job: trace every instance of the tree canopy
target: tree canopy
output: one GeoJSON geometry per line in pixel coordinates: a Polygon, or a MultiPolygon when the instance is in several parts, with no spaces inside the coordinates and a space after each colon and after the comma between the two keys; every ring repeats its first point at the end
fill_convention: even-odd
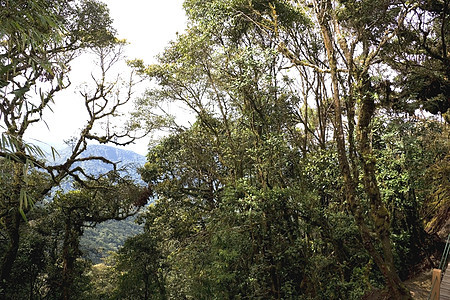
{"type": "Polygon", "coordinates": [[[325,0],[298,1],[186,0],[183,4],[189,21],[185,31],[169,44],[152,65],[136,59],[129,63],[136,74],[149,83],[149,89],[135,102],[136,108],[123,132],[101,131],[96,124],[111,116],[131,99],[132,81],[117,90],[118,82],[108,82],[106,73],[119,56],[121,41],[116,40],[106,6],[98,1],[73,2],[13,1],[2,3],[4,22],[1,86],[4,92],[2,147],[0,153],[2,238],[7,241],[2,267],[2,292],[13,300],[14,279],[30,270],[22,283],[29,298],[130,299],[361,299],[372,293],[389,299],[412,299],[404,281],[422,269],[432,267],[447,235],[450,214],[449,165],[449,1],[325,0]],[[80,92],[90,119],[73,143],[73,153],[64,164],[51,165],[38,159],[40,149],[23,141],[23,134],[31,123],[41,121],[42,110],[52,102],[53,95],[69,83],[68,62],[83,49],[92,49],[103,63],[93,91],[80,92]],[[139,187],[116,170],[100,175],[87,174],[77,163],[90,159],[115,164],[103,157],[80,157],[88,142],[126,144],[134,140],[133,130],[151,131],[157,127],[169,132],[149,148],[146,164],[138,170],[147,187],[139,187]],[[96,267],[81,258],[79,240],[84,228],[111,219],[123,219],[145,205],[150,197],[152,201],[138,218],[145,231],[128,239],[121,248],[96,267]],[[67,176],[75,180],[74,190],[54,195],[50,203],[32,207],[29,199],[41,199],[67,176]],[[191,125],[178,125],[177,117],[166,114],[165,105],[180,104],[195,118],[191,125]],[[39,98],[29,97],[32,87],[40,87],[39,98]],[[24,226],[24,215],[33,226],[24,226]]]}
{"type": "MultiPolygon", "coordinates": [[[[131,101],[131,93],[135,80],[131,75],[127,82],[120,79],[111,80],[109,74],[111,66],[121,60],[121,52],[124,42],[117,39],[106,5],[97,1],[0,1],[0,87],[1,91],[0,114],[1,140],[0,149],[2,193],[0,211],[2,247],[0,266],[0,297],[5,298],[16,280],[11,277],[18,257],[23,226],[28,223],[27,214],[31,213],[33,205],[51,196],[51,192],[68,177],[85,188],[98,189],[97,183],[105,174],[88,174],[78,163],[90,160],[99,161],[109,164],[115,169],[117,163],[100,156],[81,157],[89,141],[125,145],[137,138],[130,124],[125,124],[122,130],[114,130],[101,124],[119,114],[119,110],[127,103],[131,101]],[[79,135],[71,139],[71,154],[62,162],[56,164],[45,160],[44,152],[38,147],[25,140],[25,135],[35,123],[45,123],[44,112],[51,109],[54,104],[56,94],[70,85],[70,64],[77,56],[86,51],[93,51],[99,63],[100,72],[93,76],[93,89],[80,91],[80,99],[84,104],[88,118],[79,135]]],[[[116,214],[123,214],[124,207],[118,205],[116,214]]],[[[52,147],[53,159],[59,154],[52,147]]]]}

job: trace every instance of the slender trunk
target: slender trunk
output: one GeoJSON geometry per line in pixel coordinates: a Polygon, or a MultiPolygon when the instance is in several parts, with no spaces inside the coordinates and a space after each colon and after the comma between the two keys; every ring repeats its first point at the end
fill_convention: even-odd
{"type": "Polygon", "coordinates": [[[2,258],[1,265],[0,286],[3,293],[6,285],[10,279],[11,272],[16,259],[20,240],[20,223],[22,219],[19,209],[19,204],[21,192],[25,184],[23,181],[23,168],[21,164],[17,163],[13,163],[13,169],[14,177],[13,186],[14,184],[13,192],[9,200],[13,206],[5,218],[5,222],[9,243],[6,251],[2,258]]]}
{"type": "Polygon", "coordinates": [[[166,300],[167,298],[165,286],[165,279],[163,275],[157,273],[154,275],[157,281],[157,283],[159,291],[159,298],[162,300],[166,300]]]}
{"type": "Polygon", "coordinates": [[[149,276],[146,272],[145,274],[144,283],[144,300],[148,300],[149,298],[149,276]]]}
{"type": "Polygon", "coordinates": [[[375,109],[374,99],[370,94],[370,83],[368,79],[363,78],[360,87],[359,95],[362,95],[358,126],[358,138],[360,155],[360,159],[363,169],[363,181],[365,192],[370,202],[371,210],[371,216],[376,234],[381,242],[381,246],[383,254],[383,260],[379,262],[384,265],[385,271],[383,273],[393,296],[397,299],[411,298],[409,292],[402,283],[395,268],[391,242],[390,237],[390,221],[388,212],[382,200],[376,176],[375,159],[372,152],[369,135],[370,133],[370,125],[375,109]]]}
{"type": "Polygon", "coordinates": [[[73,268],[74,258],[73,260],[70,254],[71,251],[70,246],[70,233],[71,229],[70,225],[66,222],[65,229],[65,234],[63,246],[63,252],[62,254],[63,262],[62,279],[63,297],[64,300],[69,300],[70,298],[71,275],[71,271],[73,268]]]}
{"type": "Polygon", "coordinates": [[[63,266],[62,275],[62,291],[64,300],[69,300],[72,295],[72,289],[73,285],[74,275],[75,262],[78,256],[79,242],[79,237],[81,234],[81,226],[73,224],[70,217],[66,221],[64,239],[62,253],[63,266]]]}
{"type": "Polygon", "coordinates": [[[19,246],[19,230],[21,218],[22,218],[17,207],[15,207],[5,219],[9,241],[8,247],[2,259],[0,279],[0,287],[2,287],[1,291],[4,292],[4,286],[9,281],[13,265],[16,258],[19,246]]]}
{"type": "MultiPolygon", "coordinates": [[[[9,240],[9,244],[6,251],[1,260],[0,286],[0,296],[4,296],[1,293],[5,293],[5,288],[10,278],[12,269],[18,253],[20,238],[20,223],[22,220],[22,216],[20,212],[20,199],[22,190],[25,188],[26,184],[24,181],[24,171],[23,164],[18,162],[12,162],[13,182],[13,191],[9,199],[11,207],[8,214],[4,219],[6,229],[9,240]]],[[[22,136],[17,137],[13,131],[9,128],[10,133],[17,138],[17,152],[25,153],[25,148],[22,142],[22,136]]]]}
{"type": "MultiPolygon", "coordinates": [[[[36,276],[33,274],[30,279],[29,296],[29,300],[33,300],[33,293],[34,285],[36,280],[36,276]]],[[[30,270],[30,273],[32,273],[32,270],[30,270]]]]}
{"type": "Polygon", "coordinates": [[[378,216],[374,220],[379,220],[380,224],[375,224],[377,228],[377,232],[380,239],[384,257],[378,253],[371,236],[371,232],[365,221],[356,192],[358,178],[354,178],[352,175],[345,145],[345,138],[342,119],[342,111],[341,102],[339,94],[339,85],[336,55],[331,31],[328,24],[329,17],[322,5],[326,3],[329,10],[332,4],[328,1],[326,2],[316,3],[316,10],[325,47],[330,68],[334,109],[334,122],[335,132],[334,136],[337,144],[338,158],[344,182],[346,200],[355,219],[365,248],[372,257],[380,270],[383,274],[393,299],[411,299],[411,296],[400,280],[393,266],[393,259],[389,233],[389,223],[384,223],[388,213],[382,203],[375,177],[374,161],[366,155],[370,153],[370,147],[367,153],[368,139],[368,125],[367,120],[370,123],[374,108],[369,101],[361,109],[362,117],[366,118],[363,123],[359,123],[360,135],[359,138],[363,140],[360,143],[362,154],[362,161],[364,172],[364,180],[366,192],[372,203],[371,211],[373,216],[378,216]],[[365,112],[366,109],[370,110],[365,112]]]}
{"type": "MultiPolygon", "coordinates": [[[[334,51],[333,43],[330,30],[325,22],[321,22],[320,26],[326,50],[331,71],[332,91],[334,110],[334,127],[335,131],[334,136],[337,144],[338,158],[345,184],[347,198],[351,198],[349,203],[351,207],[356,204],[354,200],[355,190],[349,164],[347,157],[345,143],[345,136],[343,127],[341,102],[339,94],[339,82],[337,74],[337,63],[334,51]]],[[[319,17],[319,19],[323,19],[323,17],[319,17]]],[[[356,209],[354,206],[352,210],[356,209]]]]}

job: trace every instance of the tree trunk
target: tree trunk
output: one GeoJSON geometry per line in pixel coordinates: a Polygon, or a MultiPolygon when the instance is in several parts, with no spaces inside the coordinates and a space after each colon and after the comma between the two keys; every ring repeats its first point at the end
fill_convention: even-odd
{"type": "Polygon", "coordinates": [[[411,299],[410,294],[400,280],[394,266],[391,246],[389,234],[389,221],[386,209],[382,204],[377,183],[375,177],[374,161],[368,155],[370,152],[370,144],[368,144],[368,124],[370,123],[374,108],[370,106],[370,100],[361,109],[361,113],[360,118],[364,118],[363,123],[359,123],[360,137],[360,149],[363,151],[361,159],[364,171],[364,182],[366,192],[371,201],[371,208],[372,218],[376,219],[375,225],[381,244],[383,251],[384,257],[377,251],[371,236],[371,232],[364,218],[358,198],[357,199],[356,187],[359,179],[352,176],[346,149],[345,144],[345,136],[343,126],[341,100],[339,94],[339,84],[337,63],[332,34],[328,24],[329,18],[325,10],[331,8],[331,4],[328,0],[320,3],[316,2],[316,11],[326,51],[330,69],[332,88],[332,92],[334,107],[334,122],[335,132],[334,136],[337,146],[339,164],[344,181],[345,197],[356,222],[365,248],[372,257],[380,270],[384,276],[388,288],[393,299],[411,299]],[[361,135],[361,132],[366,135],[361,135]]]}
{"type": "Polygon", "coordinates": [[[63,268],[62,273],[62,277],[63,299],[68,300],[71,298],[73,285],[75,261],[78,256],[79,243],[78,239],[81,234],[81,226],[76,225],[72,224],[71,218],[69,216],[66,221],[65,228],[65,232],[62,252],[63,268]]]}
{"type": "Polygon", "coordinates": [[[148,300],[149,298],[149,276],[146,272],[145,274],[144,281],[144,300],[148,300]]]}
{"type": "Polygon", "coordinates": [[[1,267],[0,282],[1,291],[3,292],[6,285],[10,278],[12,268],[17,255],[18,250],[19,246],[19,230],[21,218],[22,218],[17,207],[16,207],[11,210],[9,215],[5,219],[7,229],[7,233],[9,238],[9,244],[7,250],[3,256],[2,261],[1,267]]]}
{"type": "MultiPolygon", "coordinates": [[[[374,226],[375,231],[380,241],[383,254],[383,258],[380,262],[384,267],[378,266],[384,275],[392,295],[395,295],[395,299],[406,299],[410,298],[410,293],[402,283],[395,268],[391,242],[390,237],[390,221],[388,211],[382,201],[380,192],[376,176],[376,161],[373,155],[369,139],[370,129],[370,123],[372,119],[375,108],[374,100],[370,93],[370,82],[368,78],[363,78],[360,84],[359,93],[362,97],[358,123],[358,140],[359,144],[360,160],[363,167],[363,182],[365,192],[370,202],[371,210],[371,216],[374,226]]],[[[363,74],[363,77],[368,77],[368,74],[363,74]]]]}
{"type": "MultiPolygon", "coordinates": [[[[22,163],[12,162],[13,182],[13,190],[10,196],[5,201],[10,203],[11,207],[8,213],[5,217],[5,225],[7,232],[9,243],[6,251],[2,258],[0,276],[0,293],[4,293],[7,284],[10,279],[12,269],[18,253],[20,238],[20,223],[22,219],[22,216],[20,212],[20,201],[21,193],[25,186],[24,177],[24,169],[22,163]]],[[[16,147],[25,153],[25,149],[20,141],[16,147]]]]}

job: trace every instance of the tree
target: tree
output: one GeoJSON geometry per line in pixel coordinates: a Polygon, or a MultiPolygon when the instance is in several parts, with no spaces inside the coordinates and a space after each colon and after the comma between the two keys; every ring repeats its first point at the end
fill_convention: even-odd
{"type": "Polygon", "coordinates": [[[2,210],[0,214],[3,228],[8,236],[7,242],[8,246],[1,260],[0,284],[3,286],[9,280],[12,267],[18,250],[20,233],[19,227],[32,203],[43,199],[53,187],[57,186],[65,177],[70,177],[81,184],[86,185],[85,179],[95,178],[76,165],[78,161],[99,160],[112,165],[116,164],[102,157],[80,158],[80,154],[86,149],[88,141],[125,145],[134,141],[136,137],[132,132],[131,124],[126,125],[122,132],[110,128],[110,118],[118,115],[120,108],[131,100],[134,80],[131,75],[128,81],[111,80],[108,76],[112,66],[120,59],[121,49],[123,42],[117,40],[106,5],[93,0],[78,2],[56,1],[17,1],[1,2],[0,86],[1,90],[0,114],[2,131],[0,150],[0,158],[12,167],[1,173],[9,180],[9,190],[6,198],[2,198],[2,210]],[[70,83],[69,73],[70,63],[77,55],[92,48],[98,57],[100,70],[97,77],[93,74],[94,85],[93,89],[80,92],[89,118],[77,137],[72,142],[72,152],[66,161],[58,165],[52,165],[43,161],[43,152],[37,147],[24,141],[24,136],[32,125],[39,122],[44,123],[43,115],[44,111],[50,109],[57,92],[68,87],[70,83]],[[35,167],[48,175],[49,179],[32,194],[27,193],[31,184],[29,174],[35,167]],[[104,120],[107,126],[102,129],[100,125],[104,120]]]}
{"type": "Polygon", "coordinates": [[[426,151],[437,159],[419,158],[421,138],[428,139],[443,130],[443,125],[426,116],[424,123],[432,129],[416,139],[404,128],[416,128],[421,108],[445,115],[447,109],[448,68],[446,46],[448,38],[448,1],[247,1],[243,0],[207,1],[189,0],[184,3],[191,22],[185,34],[179,36],[159,58],[158,64],[141,66],[141,72],[160,84],[140,104],[143,111],[165,101],[180,101],[197,117],[190,129],[171,124],[174,133],[150,150],[143,175],[157,198],[146,219],[147,228],[158,228],[171,238],[158,242],[168,263],[167,290],[172,297],[236,297],[287,298],[301,295],[319,298],[357,298],[384,280],[387,292],[393,299],[407,299],[411,297],[401,281],[417,262],[407,261],[407,257],[423,258],[419,244],[424,245],[429,238],[418,219],[423,205],[429,201],[425,196],[423,179],[430,180],[440,216],[445,216],[449,206],[443,203],[449,189],[438,181],[447,175],[447,165],[428,167],[437,161],[446,162],[438,147],[426,151]],[[409,162],[420,165],[420,171],[411,170],[409,162]],[[388,142],[391,133],[398,143],[388,142]],[[414,235],[421,241],[407,240],[414,235]],[[405,148],[400,142],[413,144],[405,148]]]}
{"type": "MultiPolygon", "coordinates": [[[[216,297],[229,298],[238,297],[289,298],[304,294],[327,297],[345,298],[349,293],[337,285],[316,287],[314,283],[318,278],[332,278],[336,271],[345,272],[337,265],[322,263],[321,259],[339,254],[345,257],[359,252],[346,243],[344,236],[353,242],[355,231],[349,230],[335,238],[332,224],[320,219],[321,209],[337,201],[308,183],[311,179],[304,170],[308,165],[307,157],[314,156],[313,150],[322,147],[325,153],[328,147],[325,133],[329,125],[327,114],[321,113],[321,125],[315,125],[313,113],[292,90],[294,85],[283,73],[283,69],[289,62],[272,49],[273,45],[257,30],[248,32],[241,40],[234,40],[228,35],[220,36],[223,30],[217,17],[212,24],[194,26],[169,47],[160,59],[160,64],[150,66],[143,71],[159,83],[160,87],[148,93],[152,105],[157,101],[182,101],[198,116],[196,121],[189,129],[181,128],[150,150],[142,175],[157,199],[146,217],[146,229],[166,236],[158,243],[167,264],[167,292],[170,297],[186,297],[201,298],[216,297]]],[[[345,216],[330,213],[330,219],[339,220],[339,230],[343,227],[345,216]]],[[[351,281],[351,267],[343,280],[351,281]]],[[[217,1],[217,10],[223,13],[222,4],[217,1]]],[[[319,187],[323,182],[318,175],[315,179],[319,187]]],[[[324,83],[317,79],[320,93],[324,83]]],[[[362,285],[359,278],[350,284],[362,285]]],[[[205,17],[216,14],[207,10],[205,17]]],[[[326,101],[318,101],[325,106],[326,101]]]]}
{"type": "Polygon", "coordinates": [[[448,95],[450,90],[449,73],[450,75],[448,48],[450,26],[448,21],[449,1],[415,1],[415,5],[406,17],[395,38],[388,42],[380,54],[383,59],[392,69],[396,77],[386,80],[382,85],[385,97],[383,102],[397,111],[407,111],[410,115],[414,114],[414,110],[421,108],[435,115],[439,114],[443,115],[447,123],[450,121],[448,117],[449,101],[448,95]]]}
{"type": "Polygon", "coordinates": [[[115,257],[116,262],[115,269],[119,274],[117,292],[116,297],[123,299],[167,299],[165,288],[165,272],[161,255],[160,250],[157,245],[156,236],[152,236],[147,233],[134,236],[128,239],[123,246],[117,253],[115,257]]]}
{"type": "Polygon", "coordinates": [[[79,240],[85,226],[94,226],[108,220],[122,220],[130,216],[135,214],[140,207],[136,205],[136,201],[142,193],[141,189],[137,186],[130,179],[122,178],[117,172],[112,172],[97,180],[90,185],[96,188],[83,188],[64,194],[60,193],[56,195],[52,204],[60,214],[64,224],[64,231],[62,253],[62,295],[63,299],[70,299],[73,292],[73,284],[75,279],[74,268],[76,259],[80,257],[79,240]]]}
{"type": "MultiPolygon", "coordinates": [[[[348,49],[348,41],[341,35],[337,35],[342,31],[335,16],[332,12],[332,1],[316,1],[314,5],[323,38],[330,69],[335,113],[335,138],[337,145],[338,155],[344,182],[346,199],[358,225],[364,245],[385,277],[388,286],[392,297],[399,299],[410,298],[409,292],[403,286],[395,270],[394,261],[389,233],[389,216],[381,198],[375,174],[375,165],[372,156],[369,138],[370,130],[370,125],[375,109],[374,99],[370,92],[370,84],[368,72],[374,58],[379,50],[392,33],[388,32],[381,36],[381,42],[373,46],[375,47],[371,52],[367,37],[361,39],[357,37],[351,41],[352,45],[348,49]],[[370,212],[374,228],[374,232],[381,243],[382,250],[381,254],[377,251],[371,236],[371,230],[364,219],[361,204],[358,198],[356,189],[359,178],[352,172],[351,165],[356,173],[355,161],[349,162],[345,142],[345,136],[342,118],[342,112],[340,94],[340,87],[338,75],[337,51],[334,45],[335,39],[344,55],[350,82],[355,85],[356,95],[350,90],[349,97],[358,96],[360,102],[357,130],[357,138],[358,150],[363,171],[364,190],[370,202],[370,212]],[[354,64],[354,57],[355,45],[361,41],[363,54],[361,58],[362,64],[354,64]],[[334,25],[334,33],[329,27],[334,25]]],[[[354,139],[352,131],[348,136],[350,140],[354,139]]],[[[351,110],[355,110],[353,103],[351,106],[346,106],[351,110]]],[[[350,118],[348,122],[353,124],[354,120],[350,118]]],[[[401,14],[400,19],[405,18],[401,14]]],[[[356,143],[350,141],[350,145],[356,143]]]]}
{"type": "Polygon", "coordinates": [[[441,204],[441,212],[439,206],[434,206],[432,213],[430,204],[433,194],[432,187],[445,182],[438,171],[436,175],[439,179],[435,182],[428,176],[436,163],[441,165],[445,171],[446,164],[442,162],[445,158],[448,146],[445,136],[445,125],[434,120],[415,120],[402,116],[384,116],[380,115],[373,120],[372,135],[373,152],[377,159],[377,179],[380,183],[380,192],[390,216],[391,228],[391,237],[395,245],[394,250],[396,266],[402,279],[416,266],[407,264],[407,260],[418,263],[422,263],[426,257],[431,256],[434,249],[435,234],[448,219],[440,214],[445,212],[446,203],[440,199],[446,199],[445,194],[437,197],[437,203],[441,204]],[[439,223],[430,226],[435,220],[439,223]],[[430,229],[434,227],[436,231],[430,229]]]}
{"type": "MultiPolygon", "coordinates": [[[[283,24],[284,10],[287,1],[265,5],[249,5],[247,17],[252,21],[271,32],[273,37],[277,38],[279,44],[278,49],[296,65],[305,66],[328,73],[333,102],[334,124],[334,138],[336,142],[339,161],[344,182],[346,200],[359,228],[364,245],[383,274],[392,297],[398,299],[411,297],[403,286],[395,270],[390,231],[389,215],[380,193],[379,184],[376,177],[376,161],[373,155],[370,138],[372,124],[380,91],[375,88],[375,75],[383,78],[386,74],[378,71],[382,66],[384,57],[386,62],[407,60],[406,66],[414,65],[414,57],[400,57],[399,53],[384,51],[391,49],[390,43],[397,45],[397,40],[408,21],[411,28],[420,21],[412,16],[416,13],[431,16],[417,3],[360,1],[355,3],[346,1],[314,1],[310,3],[299,2],[297,8],[313,13],[318,24],[317,29],[321,34],[326,60],[320,61],[326,66],[325,70],[320,64],[312,64],[307,51],[293,39],[289,39],[291,29],[283,24]],[[361,172],[365,196],[360,198],[357,191],[361,172]],[[366,219],[364,214],[365,198],[369,203],[370,217],[366,219]],[[381,251],[377,251],[377,245],[381,246],[381,251]]],[[[446,55],[439,54],[422,65],[432,66],[438,70],[448,71],[442,68],[441,62],[445,60],[446,55]]],[[[433,18],[441,29],[445,28],[445,14],[448,4],[438,7],[440,17],[433,18]]],[[[437,95],[431,94],[423,97],[428,98],[440,95],[447,88],[444,78],[438,85],[437,95]]],[[[439,37],[438,48],[445,48],[445,35],[441,32],[435,35],[439,37]]],[[[433,41],[425,39],[422,47],[426,50],[433,41]]],[[[430,80],[426,79],[425,90],[430,88],[430,80]]],[[[439,96],[432,101],[442,103],[439,96]]],[[[427,51],[429,59],[433,51],[427,51]]],[[[410,101],[412,94],[406,94],[410,101]]],[[[390,86],[385,88],[390,91],[390,86]]]]}
{"type": "MultiPolygon", "coordinates": [[[[269,140],[265,147],[254,151],[245,143],[241,143],[242,161],[247,161],[242,171],[244,177],[234,180],[234,165],[224,165],[219,158],[226,149],[213,147],[215,139],[207,127],[198,122],[190,129],[168,137],[149,152],[148,162],[142,172],[143,178],[148,182],[156,200],[148,209],[145,216],[145,233],[156,239],[156,246],[162,255],[163,269],[167,273],[165,282],[167,295],[174,298],[187,297],[199,298],[268,297],[290,298],[302,295],[320,298],[348,298],[352,292],[356,300],[362,294],[365,278],[357,272],[363,273],[366,257],[359,244],[357,230],[351,219],[338,211],[327,210],[328,204],[335,207],[339,205],[333,194],[338,182],[329,182],[328,191],[320,190],[327,175],[337,177],[337,163],[335,158],[334,170],[328,165],[327,156],[321,158],[312,153],[308,156],[317,160],[306,165],[292,166],[297,155],[290,154],[283,140],[269,140]],[[284,176],[285,186],[275,186],[263,188],[257,177],[256,162],[262,157],[270,157],[270,167],[279,168],[289,166],[284,175],[270,171],[268,183],[275,184],[278,177],[284,176]],[[352,266],[344,267],[338,261],[352,261],[352,266]],[[342,274],[342,278],[337,279],[335,274],[342,274]],[[326,285],[327,279],[334,284],[326,285]],[[303,172],[310,174],[301,176],[303,172]]],[[[232,137],[243,133],[236,129],[232,137]]]]}

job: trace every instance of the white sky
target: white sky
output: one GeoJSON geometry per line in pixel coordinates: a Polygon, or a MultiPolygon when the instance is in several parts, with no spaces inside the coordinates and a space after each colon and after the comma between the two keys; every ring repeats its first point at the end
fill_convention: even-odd
{"type": "MultiPolygon", "coordinates": [[[[186,18],[182,6],[183,0],[103,0],[109,7],[111,16],[114,21],[114,26],[117,30],[119,38],[128,40],[129,44],[126,48],[126,56],[131,59],[136,58],[143,59],[146,64],[155,62],[154,57],[163,51],[170,41],[176,39],[176,33],[182,33],[186,26],[186,18]]],[[[89,80],[93,64],[88,56],[77,59],[73,65],[70,77],[72,84],[69,89],[58,93],[55,97],[55,104],[52,108],[54,112],[48,111],[43,116],[48,126],[42,124],[32,129],[27,138],[42,141],[58,149],[63,147],[63,140],[75,135],[84,121],[82,97],[74,89],[84,81],[89,80]]],[[[127,149],[146,155],[149,138],[145,138],[134,145],[127,146],[127,149]]]]}

